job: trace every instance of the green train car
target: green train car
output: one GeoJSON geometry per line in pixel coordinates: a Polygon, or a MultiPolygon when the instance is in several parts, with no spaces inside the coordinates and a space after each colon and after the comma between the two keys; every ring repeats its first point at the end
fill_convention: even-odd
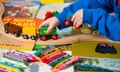
{"type": "Polygon", "coordinates": [[[58,38],[57,33],[57,29],[55,28],[51,31],[53,32],[47,33],[46,32],[48,28],[48,26],[43,26],[39,29],[39,33],[40,37],[39,35],[40,39],[40,40],[44,41],[49,39],[56,40],[58,38]]]}

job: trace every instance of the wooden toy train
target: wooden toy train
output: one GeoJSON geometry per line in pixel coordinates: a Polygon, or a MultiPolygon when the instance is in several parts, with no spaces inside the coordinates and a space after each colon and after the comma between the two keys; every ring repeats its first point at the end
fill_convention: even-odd
{"type": "MultiPolygon", "coordinates": [[[[22,18],[24,19],[18,18],[19,19],[15,18],[11,19],[5,18],[7,19],[3,19],[5,20],[4,26],[5,30],[4,28],[5,33],[11,33],[15,35],[17,37],[21,36],[25,39],[29,39],[36,40],[39,38],[44,41],[50,39],[56,40],[58,37],[57,33],[57,29],[55,27],[52,32],[48,34],[49,33],[46,33],[47,28],[48,30],[48,26],[42,26],[40,29],[39,26],[43,20],[41,22],[39,23],[40,20],[38,19],[24,18],[26,19],[22,18]]],[[[96,31],[97,30],[94,30],[89,27],[85,24],[84,25],[77,27],[72,27],[75,29],[80,29],[81,33],[88,33],[86,34],[90,33],[95,34],[93,33],[97,34],[96,31]]],[[[65,18],[64,23],[65,27],[72,26],[73,26],[73,22],[71,20],[72,16],[69,15],[69,16],[65,18]]],[[[55,12],[48,12],[45,14],[45,18],[44,21],[45,20],[51,17],[56,16],[59,14],[57,11],[53,11],[55,12]]]]}
{"type": "MultiPolygon", "coordinates": [[[[42,26],[40,29],[39,26],[37,28],[36,26],[38,22],[37,23],[38,19],[36,22],[36,19],[32,19],[28,18],[24,19],[19,18],[17,19],[18,18],[14,18],[12,19],[8,22],[5,23],[4,25],[4,29],[5,33],[9,33],[13,34],[17,37],[21,36],[25,39],[30,39],[35,40],[39,38],[44,41],[50,39],[56,40],[57,39],[57,35],[56,28],[54,28],[52,32],[48,34],[47,32],[46,34],[46,30],[49,28],[46,26],[42,26]]],[[[55,16],[59,13],[56,11],[54,12],[47,12],[45,16],[45,20],[53,16],[55,16]]],[[[5,21],[7,21],[7,18],[6,19],[5,21]]]]}
{"type": "Polygon", "coordinates": [[[40,39],[44,41],[48,39],[51,39],[56,40],[57,38],[56,28],[54,28],[54,29],[51,33],[47,34],[46,31],[48,27],[46,26],[44,26],[39,29],[39,33],[36,32],[36,28],[34,27],[29,28],[31,27],[21,27],[14,24],[8,23],[4,25],[5,31],[5,33],[11,33],[15,35],[17,37],[21,36],[25,39],[29,39],[29,38],[33,40],[36,40],[39,36],[40,38],[40,39]]]}

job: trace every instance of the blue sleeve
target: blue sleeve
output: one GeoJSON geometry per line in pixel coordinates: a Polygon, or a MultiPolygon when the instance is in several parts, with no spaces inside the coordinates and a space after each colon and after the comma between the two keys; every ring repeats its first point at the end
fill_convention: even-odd
{"type": "Polygon", "coordinates": [[[77,1],[73,3],[67,7],[65,7],[61,13],[57,16],[56,16],[58,19],[60,23],[59,29],[60,28],[61,29],[66,27],[64,24],[64,20],[69,16],[70,16],[76,12],[78,10],[82,8],[83,9],[90,9],[101,8],[105,9],[109,12],[113,11],[113,7],[112,9],[113,6],[112,6],[114,2],[113,1],[115,0],[77,0],[77,1]]]}
{"type": "Polygon", "coordinates": [[[112,40],[119,41],[120,41],[120,15],[116,13],[114,14],[116,15],[111,15],[107,13],[104,9],[84,9],[83,14],[84,12],[83,17],[83,23],[87,23],[86,22],[90,24],[91,24],[92,27],[97,29],[99,33],[103,35],[112,40]]]}

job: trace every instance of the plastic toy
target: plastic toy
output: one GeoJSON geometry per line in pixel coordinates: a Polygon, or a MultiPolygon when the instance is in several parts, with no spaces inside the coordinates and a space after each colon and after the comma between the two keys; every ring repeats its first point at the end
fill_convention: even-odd
{"type": "Polygon", "coordinates": [[[72,26],[73,22],[70,20],[64,20],[65,27],[66,26],[72,26]]]}
{"type": "Polygon", "coordinates": [[[82,25],[78,27],[74,27],[73,25],[73,21],[71,20],[73,15],[73,12],[68,12],[68,13],[64,21],[64,23],[65,27],[72,26],[73,26],[73,29],[77,30],[81,28],[82,26],[82,25]]]}
{"type": "Polygon", "coordinates": [[[52,11],[54,12],[49,11],[47,12],[46,12],[45,16],[45,20],[51,17],[56,16],[60,13],[57,11],[52,11]]]}
{"type": "Polygon", "coordinates": [[[97,45],[95,51],[101,53],[107,53],[116,54],[117,52],[113,45],[105,43],[100,43],[98,44],[97,45]]]}
{"type": "MultiPolygon", "coordinates": [[[[65,18],[64,23],[66,27],[71,26],[73,26],[73,22],[71,20],[72,17],[68,18],[70,19],[66,19],[65,18]]],[[[77,30],[81,28],[82,26],[82,25],[78,27],[72,27],[77,30]]]]}
{"type": "Polygon", "coordinates": [[[45,16],[45,20],[53,16],[52,12],[51,11],[47,11],[49,12],[46,12],[45,16]]]}
{"type": "Polygon", "coordinates": [[[47,32],[46,34],[46,32],[48,28],[47,26],[42,26],[39,30],[40,40],[44,40],[43,41],[50,39],[56,40],[57,39],[57,35],[56,28],[52,29],[54,30],[48,34],[47,32]]]}
{"type": "MultiPolygon", "coordinates": [[[[56,28],[54,28],[52,32],[48,34],[47,32],[46,34],[46,30],[49,28],[46,26],[42,26],[39,30],[40,40],[44,40],[43,41],[50,39],[56,40],[57,39],[57,35],[56,28]]],[[[45,16],[45,20],[51,17],[56,16],[60,13],[58,11],[54,11],[54,12],[49,11],[47,12],[46,12],[45,16]]]]}

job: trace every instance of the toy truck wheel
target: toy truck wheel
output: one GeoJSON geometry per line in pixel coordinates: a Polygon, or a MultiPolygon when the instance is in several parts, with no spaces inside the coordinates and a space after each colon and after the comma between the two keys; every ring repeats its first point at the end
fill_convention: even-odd
{"type": "Polygon", "coordinates": [[[5,33],[8,33],[8,31],[9,30],[5,29],[5,33]]]}
{"type": "Polygon", "coordinates": [[[25,39],[29,39],[28,35],[23,35],[24,40],[25,39]]]}
{"type": "Polygon", "coordinates": [[[36,36],[32,35],[34,36],[31,36],[31,39],[34,40],[36,39],[36,36]]]}
{"type": "Polygon", "coordinates": [[[57,39],[57,35],[52,35],[51,38],[52,40],[56,40],[57,39]]]}
{"type": "Polygon", "coordinates": [[[20,35],[18,33],[14,33],[15,37],[18,37],[20,35]]]}
{"type": "Polygon", "coordinates": [[[47,39],[46,36],[40,36],[40,40],[46,41],[45,40],[47,39]]]}

